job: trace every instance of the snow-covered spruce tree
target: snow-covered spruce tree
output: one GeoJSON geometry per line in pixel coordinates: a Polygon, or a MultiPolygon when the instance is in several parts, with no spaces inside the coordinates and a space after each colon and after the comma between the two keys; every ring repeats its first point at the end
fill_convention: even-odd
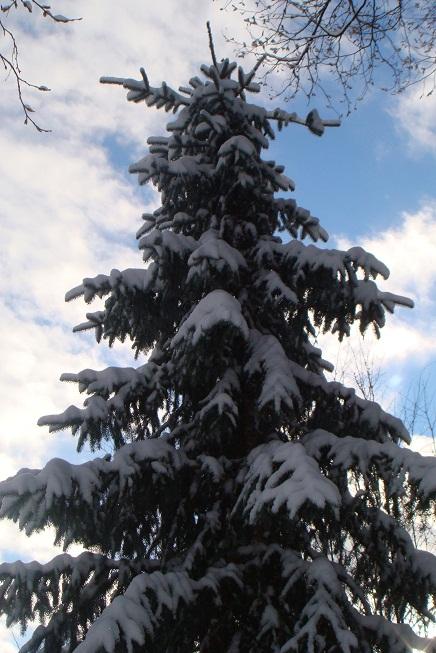
{"type": "Polygon", "coordinates": [[[85,302],[107,295],[103,310],[91,313],[76,330],[95,329],[97,341],[130,338],[139,356],[150,355],[142,366],[63,374],[62,380],[76,382],[88,396],[82,408],[70,407],[62,414],[39,420],[53,431],[71,427],[80,448],[87,443],[94,451],[110,443],[113,453],[76,466],[55,458],[41,470],[25,469],[0,484],[1,516],[16,520],[28,534],[53,524],[60,544],[81,543],[87,551],[75,558],[63,553],[47,564],[18,563],[0,565],[0,609],[12,625],[36,618],[42,621],[21,653],[101,652],[230,653],[406,653],[415,648],[430,650],[433,643],[414,634],[405,621],[428,622],[436,590],[436,560],[432,555],[415,549],[408,533],[415,515],[429,513],[436,490],[436,462],[398,446],[409,437],[401,422],[339,383],[327,381],[323,371],[331,368],[311,341],[318,328],[346,337],[353,322],[378,330],[397,304],[411,306],[411,300],[378,290],[372,278],[389,276],[385,265],[357,246],[345,252],[303,244],[304,237],[326,241],[327,234],[310,212],[274,194],[294,188],[279,165],[261,158],[276,125],[301,122],[320,135],[326,124],[313,111],[305,122],[282,110],[268,111],[246,101],[246,93],[259,90],[252,78],[227,60],[217,63],[211,65],[200,67],[204,78],[192,77],[187,88],[151,87],[143,70],[141,80],[105,78],[128,89],[128,99],[178,113],[165,136],[149,138],[150,154],[131,167],[142,185],[150,179],[161,193],[162,205],[146,216],[138,235],[146,266],[88,278],[67,294],[67,301],[84,294],[85,302]]]}

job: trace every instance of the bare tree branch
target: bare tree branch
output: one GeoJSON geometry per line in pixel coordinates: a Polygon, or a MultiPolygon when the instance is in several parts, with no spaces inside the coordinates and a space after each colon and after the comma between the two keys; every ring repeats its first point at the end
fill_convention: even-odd
{"type": "Polygon", "coordinates": [[[337,96],[341,111],[345,110],[349,113],[374,84],[391,93],[400,93],[413,84],[422,83],[424,95],[432,93],[436,82],[436,4],[431,0],[334,0],[214,0],[221,4],[221,9],[241,13],[247,28],[247,40],[239,41],[231,35],[225,38],[236,46],[238,56],[256,55],[264,57],[263,67],[265,84],[274,72],[283,80],[281,88],[273,93],[291,99],[298,93],[304,94],[308,99],[317,93],[322,93],[328,106],[336,105],[332,98],[337,96]]]}
{"type": "Polygon", "coordinates": [[[82,19],[80,18],[68,18],[60,14],[54,14],[50,5],[43,4],[35,0],[13,0],[5,4],[0,6],[1,15],[0,22],[0,61],[4,68],[7,74],[11,74],[15,80],[17,94],[18,100],[24,114],[24,124],[31,124],[40,132],[48,132],[51,130],[42,128],[31,115],[35,112],[30,105],[23,99],[23,87],[27,87],[41,91],[46,92],[51,90],[47,86],[30,82],[22,73],[19,58],[19,48],[13,31],[7,25],[11,10],[25,10],[27,14],[32,14],[35,7],[40,16],[47,18],[51,21],[57,23],[71,23],[82,19]]]}
{"type": "MultiPolygon", "coordinates": [[[[385,390],[383,381],[385,374],[383,370],[382,361],[374,355],[371,346],[360,340],[358,345],[354,346],[350,343],[343,343],[338,347],[333,378],[345,384],[356,385],[362,397],[368,400],[381,402],[385,390]]],[[[435,372],[434,365],[430,364],[421,371],[417,379],[413,380],[404,394],[400,393],[394,402],[394,413],[400,417],[411,435],[421,434],[432,438],[433,446],[433,454],[436,455],[436,394],[434,390],[435,372]]],[[[409,519],[406,526],[411,529],[411,534],[415,547],[436,553],[436,523],[430,506],[428,511],[417,519],[409,519]]],[[[412,613],[408,616],[412,618],[412,613]]]]}
{"type": "Polygon", "coordinates": [[[341,344],[337,351],[337,358],[335,362],[333,379],[346,384],[355,385],[363,398],[367,400],[381,402],[383,393],[383,378],[384,374],[381,363],[373,354],[370,347],[366,346],[364,341],[360,341],[357,347],[349,343],[341,344]]]}
{"type": "Polygon", "coordinates": [[[434,368],[430,365],[421,370],[417,380],[410,385],[406,392],[401,398],[401,417],[410,432],[419,432],[432,438],[434,455],[436,455],[436,394],[434,390],[434,368]]]}

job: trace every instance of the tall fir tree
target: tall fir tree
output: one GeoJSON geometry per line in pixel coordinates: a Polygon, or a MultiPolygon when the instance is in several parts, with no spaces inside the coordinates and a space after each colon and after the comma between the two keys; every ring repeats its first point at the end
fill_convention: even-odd
{"type": "Polygon", "coordinates": [[[17,562],[0,565],[0,609],[10,625],[39,618],[41,624],[21,649],[21,653],[222,653],[409,653],[414,648],[430,651],[436,644],[415,634],[405,621],[429,622],[436,593],[436,557],[415,548],[408,532],[416,518],[430,514],[436,492],[436,461],[399,446],[410,438],[401,421],[323,374],[332,368],[312,342],[317,329],[347,336],[353,323],[379,330],[396,305],[413,306],[409,299],[378,290],[373,278],[390,274],[384,264],[358,246],[344,252],[302,243],[305,238],[327,241],[327,233],[308,211],[274,193],[293,190],[293,182],[283,174],[283,167],[260,157],[274,135],[273,128],[300,122],[320,136],[327,124],[313,110],[305,121],[283,110],[269,111],[246,101],[246,94],[260,90],[253,77],[227,60],[217,61],[211,45],[212,65],[201,65],[202,78],[192,77],[187,88],[151,87],[144,71],[140,80],[103,78],[128,89],[128,99],[178,114],[167,126],[168,135],[149,138],[150,153],[130,168],[143,184],[151,180],[161,194],[162,205],[145,219],[137,235],[146,266],[88,278],[66,295],[67,301],[83,295],[86,302],[107,296],[103,310],[91,313],[74,331],[94,329],[98,341],[132,340],[134,351],[148,361],[136,368],[112,368],[63,374],[61,380],[75,382],[88,395],[82,408],[71,406],[61,414],[40,419],[52,431],[71,427],[81,449],[86,443],[95,451],[110,443],[113,453],[76,465],[54,458],[41,470],[24,469],[0,484],[1,516],[14,520],[29,534],[53,524],[58,544],[80,543],[87,551],[76,557],[63,553],[46,564],[17,562]]]}

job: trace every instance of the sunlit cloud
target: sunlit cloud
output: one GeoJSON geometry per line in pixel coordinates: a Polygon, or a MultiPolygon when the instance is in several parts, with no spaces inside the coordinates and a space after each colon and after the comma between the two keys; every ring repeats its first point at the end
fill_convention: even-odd
{"type": "Polygon", "coordinates": [[[390,278],[386,281],[378,279],[377,283],[380,288],[394,293],[411,297],[415,303],[415,309],[397,308],[394,315],[387,314],[386,325],[381,331],[381,338],[377,338],[369,327],[363,339],[358,329],[354,328],[350,339],[346,339],[343,345],[338,345],[337,338],[329,335],[320,337],[320,342],[324,349],[326,358],[334,362],[343,350],[350,346],[354,351],[359,351],[363,342],[365,348],[376,362],[384,368],[391,368],[390,372],[400,378],[405,375],[406,368],[412,362],[415,367],[423,367],[436,357],[436,320],[429,319],[429,315],[436,315],[436,306],[434,298],[436,277],[436,203],[428,202],[413,213],[404,213],[393,227],[379,234],[360,235],[353,241],[348,237],[336,237],[336,246],[345,250],[354,245],[359,244],[384,262],[390,270],[390,278]]]}
{"type": "MultiPolygon", "coordinates": [[[[359,244],[382,260],[388,267],[390,271],[390,276],[387,282],[382,280],[377,283],[381,289],[389,289],[393,292],[408,294],[416,301],[418,312],[423,305],[434,301],[434,287],[436,283],[436,258],[434,254],[436,250],[436,200],[428,200],[414,212],[405,212],[394,226],[380,233],[358,235],[359,244]]],[[[351,246],[350,238],[337,238],[339,247],[345,249],[351,246]]]]}
{"type": "Polygon", "coordinates": [[[397,128],[399,135],[405,137],[406,142],[410,152],[415,155],[426,154],[436,155],[436,124],[435,120],[436,110],[436,92],[429,95],[419,87],[413,87],[404,93],[397,96],[394,100],[390,113],[395,118],[397,128]]]}

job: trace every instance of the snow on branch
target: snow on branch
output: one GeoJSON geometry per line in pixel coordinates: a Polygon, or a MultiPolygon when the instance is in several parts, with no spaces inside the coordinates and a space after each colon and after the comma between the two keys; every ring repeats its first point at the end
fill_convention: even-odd
{"type": "Polygon", "coordinates": [[[68,291],[65,296],[65,301],[68,302],[83,295],[86,303],[89,303],[97,296],[101,298],[116,288],[120,293],[133,292],[145,292],[153,281],[156,270],[151,266],[145,269],[128,269],[121,271],[113,269],[109,275],[100,274],[92,278],[84,278],[82,284],[68,291]]]}
{"type": "Polygon", "coordinates": [[[356,619],[364,630],[369,631],[374,639],[379,642],[384,641],[388,647],[389,653],[404,653],[405,650],[422,651],[426,653],[436,653],[436,638],[432,638],[422,637],[416,634],[409,625],[405,624],[393,623],[378,615],[367,615],[361,614],[354,610],[354,614],[356,619]]]}
{"type": "Polygon", "coordinates": [[[112,497],[118,497],[131,487],[133,478],[144,473],[144,465],[152,472],[147,477],[150,484],[154,482],[153,463],[159,463],[156,473],[159,478],[171,479],[177,471],[189,464],[184,452],[177,450],[162,438],[140,441],[120,447],[111,460],[104,458],[96,458],[81,464],[75,465],[58,458],[50,460],[42,470],[21,469],[15,476],[0,483],[0,517],[7,517],[19,523],[20,528],[29,534],[48,525],[59,507],[63,510],[68,506],[72,516],[72,506],[78,515],[66,524],[56,519],[57,539],[65,538],[67,543],[74,540],[77,534],[82,532],[82,523],[94,523],[94,536],[98,537],[98,525],[104,516],[105,504],[112,497]],[[104,486],[106,498],[104,502],[101,493],[104,486]]]}
{"type": "Polygon", "coordinates": [[[104,436],[108,426],[110,425],[113,439],[118,446],[124,442],[123,433],[128,431],[132,418],[137,418],[138,426],[142,425],[142,432],[144,432],[148,421],[152,426],[158,423],[157,412],[165,399],[166,369],[151,361],[137,368],[124,368],[110,367],[100,371],[87,369],[76,374],[66,373],[61,375],[61,381],[78,382],[80,392],[86,391],[89,396],[85,401],[83,410],[71,405],[62,414],[42,416],[38,421],[38,426],[49,426],[49,432],[71,428],[73,433],[80,432],[78,447],[81,448],[85,439],[89,436],[91,446],[99,443],[104,436]],[[140,420],[135,407],[141,405],[142,416],[140,420]]]}
{"type": "Polygon", "coordinates": [[[9,0],[9,2],[0,5],[0,11],[3,15],[0,19],[0,33],[9,46],[10,55],[6,49],[0,48],[0,63],[7,74],[11,73],[15,82],[18,99],[24,115],[24,124],[32,124],[38,132],[50,132],[51,130],[42,128],[31,115],[35,113],[33,108],[24,100],[23,91],[25,87],[44,92],[51,91],[48,87],[42,84],[35,84],[30,82],[23,74],[21,68],[19,52],[19,46],[14,33],[9,27],[7,20],[11,11],[21,8],[25,10],[29,13],[33,13],[34,8],[41,13],[42,17],[47,18],[54,23],[69,23],[78,21],[82,18],[69,18],[61,14],[54,13],[50,5],[41,3],[36,0],[9,0]]]}
{"type": "Polygon", "coordinates": [[[195,346],[199,341],[205,332],[209,331],[219,324],[225,323],[232,326],[241,333],[244,339],[248,339],[249,330],[241,311],[241,306],[238,300],[227,292],[223,290],[214,290],[201,299],[190,314],[181,325],[178,331],[172,340],[171,345],[173,349],[180,345],[183,341],[188,342],[195,346]]]}
{"type": "Polygon", "coordinates": [[[313,133],[318,136],[323,136],[326,127],[339,127],[341,123],[339,119],[331,119],[329,120],[321,119],[317,110],[311,110],[305,119],[300,118],[295,112],[289,113],[280,109],[274,109],[274,110],[266,112],[266,119],[277,121],[279,130],[291,123],[295,123],[305,126],[313,133]]]}
{"type": "MultiPolygon", "coordinates": [[[[389,269],[374,256],[359,247],[354,247],[346,251],[320,248],[312,244],[307,245],[296,239],[283,244],[278,238],[260,238],[253,248],[252,255],[261,269],[258,273],[259,283],[270,292],[265,295],[270,299],[281,295],[288,303],[303,304],[308,312],[313,311],[315,325],[333,333],[338,333],[340,339],[350,334],[350,323],[358,321],[362,334],[371,324],[378,335],[385,322],[385,311],[394,312],[395,306],[413,307],[413,301],[406,297],[379,290],[373,280],[380,274],[384,279],[389,276],[389,269]]],[[[297,234],[297,226],[286,216],[285,228],[297,234]]],[[[287,210],[290,215],[293,209],[291,204],[287,210]]]]}
{"type": "Polygon", "coordinates": [[[162,613],[166,608],[175,618],[180,603],[189,604],[193,602],[194,596],[189,576],[180,572],[171,572],[164,574],[160,572],[154,572],[150,574],[141,574],[135,577],[123,595],[115,598],[105,609],[102,614],[91,626],[85,637],[84,641],[75,649],[75,653],[97,653],[103,650],[109,653],[113,652],[118,642],[122,641],[126,643],[129,649],[133,651],[133,644],[144,646],[148,638],[153,635],[159,623],[162,613]],[[157,603],[157,609],[153,609],[150,594],[157,603]]]}
{"type": "MultiPolygon", "coordinates": [[[[191,78],[190,83],[191,88],[183,87],[179,88],[180,93],[168,86],[164,81],[160,87],[151,87],[144,68],[140,69],[142,80],[104,76],[100,78],[100,83],[107,84],[120,85],[128,90],[127,99],[136,103],[144,100],[147,105],[175,112],[181,107],[189,107],[201,96],[205,96],[210,100],[217,98],[229,108],[243,112],[250,121],[257,123],[258,127],[262,126],[267,134],[273,139],[274,135],[268,121],[277,121],[279,130],[291,123],[299,124],[305,126],[315,135],[321,136],[327,127],[336,127],[340,125],[340,121],[336,119],[322,119],[316,109],[310,111],[306,118],[299,117],[295,112],[291,113],[278,108],[271,111],[245,103],[245,92],[259,92],[260,86],[252,80],[257,69],[257,65],[247,76],[240,67],[237,81],[231,78],[233,72],[237,66],[226,59],[219,64],[210,66],[204,65],[200,67],[201,71],[206,78],[205,83],[198,77],[191,78]]],[[[182,110],[177,121],[171,125],[171,130],[182,130],[189,119],[188,114],[182,110]]]]}
{"type": "Polygon", "coordinates": [[[355,653],[358,646],[358,641],[355,635],[349,628],[350,622],[355,620],[350,618],[351,607],[341,583],[339,581],[333,565],[325,558],[321,556],[306,565],[305,579],[310,591],[311,596],[301,612],[299,619],[294,629],[294,636],[288,640],[281,649],[281,653],[297,652],[302,650],[313,653],[318,650],[318,645],[320,641],[320,633],[323,628],[323,623],[327,623],[334,635],[338,649],[342,653],[355,653]]]}
{"type": "Polygon", "coordinates": [[[237,403],[234,395],[240,391],[240,382],[234,370],[229,369],[224,372],[222,377],[215,385],[209,394],[200,403],[201,409],[198,414],[198,421],[201,425],[210,424],[214,419],[219,418],[224,415],[229,421],[233,427],[236,427],[239,411],[237,403]]]}
{"type": "Polygon", "coordinates": [[[152,153],[147,155],[136,163],[129,166],[129,173],[138,173],[138,182],[141,186],[151,179],[161,187],[160,178],[164,176],[188,178],[193,177],[201,177],[206,178],[211,175],[213,169],[212,164],[201,162],[199,155],[185,155],[173,160],[168,160],[167,156],[152,153]]]}
{"type": "Polygon", "coordinates": [[[307,234],[315,242],[319,240],[327,242],[329,236],[325,229],[319,223],[319,219],[311,215],[309,210],[297,206],[295,199],[283,198],[278,198],[274,200],[274,205],[280,217],[281,221],[280,228],[288,230],[294,238],[300,237],[303,241],[307,234]]]}
{"type": "MultiPolygon", "coordinates": [[[[157,411],[165,400],[166,368],[150,360],[136,369],[130,368],[109,367],[100,371],[89,369],[83,370],[77,374],[66,373],[61,375],[61,381],[74,382],[79,384],[79,392],[86,391],[90,397],[85,400],[83,410],[72,405],[59,415],[46,415],[38,420],[38,426],[49,426],[50,432],[68,428],[72,429],[73,434],[80,430],[79,448],[83,443],[84,438],[91,435],[91,446],[93,446],[93,434],[100,431],[99,442],[103,436],[105,430],[110,423],[114,441],[119,444],[123,442],[122,432],[128,430],[133,416],[137,418],[135,406],[140,402],[143,411],[147,411],[147,417],[152,426],[158,422],[157,411]]],[[[142,418],[144,429],[147,421],[142,418]]]]}
{"type": "Polygon", "coordinates": [[[175,621],[181,608],[185,606],[198,606],[206,595],[211,601],[218,601],[222,583],[226,583],[241,588],[240,575],[235,565],[230,564],[223,567],[210,567],[200,579],[194,580],[186,571],[171,571],[164,573],[158,571],[148,574],[143,573],[135,577],[123,595],[115,598],[105,609],[102,614],[91,626],[82,643],[75,649],[75,653],[113,653],[118,643],[122,641],[131,651],[135,645],[144,647],[153,637],[165,617],[175,621]]]}
{"type": "MultiPolygon", "coordinates": [[[[307,127],[313,133],[318,136],[323,136],[326,127],[339,127],[341,123],[338,119],[328,120],[320,118],[317,110],[311,110],[306,118],[302,118],[295,112],[290,113],[279,108],[269,111],[254,104],[244,103],[243,111],[249,119],[257,123],[258,125],[267,123],[268,121],[273,120],[277,122],[279,131],[290,124],[298,124],[307,127]]],[[[266,131],[273,138],[273,134],[270,129],[266,131]]]]}
{"type": "Polygon", "coordinates": [[[318,461],[331,460],[333,466],[346,470],[356,469],[363,477],[367,474],[371,467],[375,467],[386,482],[389,496],[402,495],[404,491],[405,474],[421,496],[426,499],[436,496],[436,458],[432,456],[425,456],[390,442],[379,443],[373,440],[360,438],[353,436],[339,437],[320,428],[304,436],[303,443],[306,451],[318,461]]]}
{"type": "Polygon", "coordinates": [[[262,171],[265,176],[271,183],[272,187],[276,192],[281,190],[284,191],[295,191],[295,182],[290,178],[283,174],[284,166],[280,165],[276,165],[275,161],[262,161],[261,164],[262,171]]]}
{"type": "MultiPolygon", "coordinates": [[[[377,540],[377,545],[380,552],[386,547],[389,561],[385,560],[385,574],[388,579],[390,566],[392,570],[392,583],[397,582],[401,583],[401,575],[406,579],[407,573],[415,579],[416,584],[415,591],[410,596],[405,595],[405,599],[414,607],[419,595],[418,587],[425,586],[424,595],[432,597],[436,608],[436,557],[429,552],[416,549],[411,537],[407,530],[391,515],[378,508],[364,508],[360,516],[361,520],[367,520],[370,526],[370,530],[367,534],[367,540],[377,540]]],[[[429,610],[421,608],[421,612],[428,617],[429,610]]],[[[434,616],[430,616],[430,620],[434,620],[434,616]]]]}
{"type": "Polygon", "coordinates": [[[298,298],[295,292],[283,281],[278,272],[274,270],[267,271],[263,271],[259,274],[254,286],[265,294],[266,301],[270,302],[274,305],[275,303],[279,304],[283,304],[293,307],[298,305],[298,298]]]}
{"type": "Polygon", "coordinates": [[[77,609],[80,604],[81,610],[98,591],[107,591],[108,587],[118,586],[126,574],[127,569],[135,570],[144,569],[151,571],[159,566],[157,561],[143,561],[139,563],[126,559],[114,560],[93,552],[84,552],[76,557],[64,553],[53,558],[50,562],[43,564],[35,562],[24,563],[20,561],[0,564],[0,613],[8,614],[8,625],[19,622],[24,628],[29,620],[33,620],[37,612],[41,620],[58,606],[61,599],[68,601],[77,609]],[[44,585],[44,600],[39,595],[39,588],[44,585]],[[60,595],[58,583],[62,580],[62,592],[60,595]]]}
{"type": "Polygon", "coordinates": [[[250,330],[251,355],[245,366],[245,370],[250,377],[259,372],[263,377],[258,403],[261,410],[266,406],[272,404],[274,411],[279,415],[285,406],[292,411],[301,399],[301,394],[294,376],[291,363],[277,338],[272,335],[263,335],[255,330],[250,330]]]}
{"type": "MultiPolygon", "coordinates": [[[[110,347],[116,338],[123,342],[128,335],[132,341],[133,347],[137,352],[150,349],[155,341],[155,334],[148,331],[149,324],[155,320],[150,310],[144,315],[143,307],[147,300],[148,306],[159,303],[159,299],[154,291],[159,287],[158,268],[157,264],[151,263],[146,269],[140,269],[112,270],[110,275],[100,274],[93,278],[85,278],[80,285],[70,290],[66,295],[66,302],[83,295],[87,303],[91,302],[95,297],[102,297],[109,294],[105,302],[105,310],[86,313],[87,321],[74,326],[73,332],[77,332],[94,329],[97,342],[103,337],[108,338],[110,347]],[[142,348],[139,343],[143,344],[145,335],[147,345],[142,348]]],[[[159,313],[158,306],[155,311],[159,313]]]]}
{"type": "Polygon", "coordinates": [[[155,229],[140,239],[138,244],[140,249],[144,252],[143,257],[145,262],[152,257],[156,262],[166,259],[172,261],[175,257],[185,261],[195,249],[198,243],[193,237],[167,230],[162,230],[155,229]]]}
{"type": "Polygon", "coordinates": [[[175,91],[163,81],[161,87],[154,87],[150,86],[145,70],[142,68],[140,69],[142,80],[136,80],[129,78],[121,78],[106,76],[100,77],[100,82],[104,84],[121,85],[128,90],[127,99],[136,103],[144,100],[148,106],[156,106],[157,109],[164,107],[165,111],[176,110],[181,106],[186,106],[191,103],[191,99],[175,91]]]}
{"type": "Polygon", "coordinates": [[[13,577],[18,584],[29,587],[33,585],[34,581],[48,576],[52,574],[59,575],[63,574],[74,575],[72,582],[79,584],[88,578],[90,571],[100,567],[108,567],[111,569],[118,569],[121,563],[120,561],[110,559],[102,555],[90,552],[84,552],[75,557],[65,553],[54,557],[50,562],[42,564],[35,561],[24,563],[20,561],[0,564],[0,580],[10,582],[13,577]]]}
{"type": "Polygon", "coordinates": [[[213,273],[230,274],[238,278],[241,270],[246,270],[248,266],[246,260],[239,250],[227,243],[224,239],[220,238],[216,229],[210,229],[203,233],[200,239],[198,247],[193,251],[188,260],[188,266],[190,267],[187,278],[188,282],[196,276],[200,278],[204,276],[210,268],[213,273]]]}
{"type": "MultiPolygon", "coordinates": [[[[278,265],[283,262],[293,267],[295,279],[304,278],[308,272],[318,272],[324,270],[333,278],[341,277],[356,283],[358,270],[362,270],[365,281],[380,275],[386,280],[389,276],[389,270],[380,260],[360,247],[353,247],[346,251],[320,248],[312,244],[307,245],[296,239],[285,243],[269,239],[260,239],[256,245],[255,254],[258,262],[274,262],[278,265]]],[[[292,220],[304,229],[310,230],[313,228],[318,229],[318,220],[312,217],[309,212],[296,206],[294,200],[277,200],[275,204],[279,212],[286,215],[288,221],[292,220]]],[[[398,303],[409,306],[413,304],[410,299],[398,297],[398,303]]],[[[325,239],[322,233],[315,232],[312,237],[325,239]]]]}
{"type": "Polygon", "coordinates": [[[286,510],[290,519],[294,519],[305,504],[309,504],[318,509],[325,509],[328,505],[335,514],[342,501],[337,487],[323,475],[316,461],[306,453],[304,446],[300,443],[272,441],[257,447],[247,456],[247,468],[243,480],[243,486],[235,508],[248,516],[249,522],[253,523],[257,520],[264,509],[270,509],[272,513],[277,513],[282,507],[286,510]]]}
{"type": "Polygon", "coordinates": [[[386,280],[390,274],[388,268],[374,256],[360,247],[353,247],[346,251],[331,249],[322,249],[311,244],[305,245],[299,241],[293,240],[288,243],[277,246],[277,253],[283,255],[285,261],[292,262],[298,274],[303,275],[305,269],[315,272],[322,268],[328,271],[332,277],[340,276],[355,281],[357,269],[361,269],[364,274],[364,280],[375,278],[380,275],[386,280]]]}
{"type": "Polygon", "coordinates": [[[8,516],[19,521],[20,528],[25,528],[27,534],[44,526],[48,519],[47,515],[37,510],[37,506],[41,505],[49,512],[55,500],[61,498],[69,498],[77,493],[83,503],[91,504],[93,495],[101,486],[101,479],[100,475],[105,466],[105,459],[97,459],[78,465],[74,465],[59,458],[54,458],[48,462],[42,470],[21,469],[15,476],[0,483],[0,496],[1,502],[0,517],[8,516]],[[23,501],[24,496],[28,501],[23,501]]]}
{"type": "MultiPolygon", "coordinates": [[[[380,303],[390,312],[393,313],[396,305],[412,308],[414,307],[414,302],[409,298],[388,292],[380,291],[374,282],[364,279],[366,280],[358,280],[355,291],[356,303],[360,304],[364,310],[370,310],[373,305],[380,303]]],[[[379,325],[384,326],[384,320],[380,320],[379,325]]]]}
{"type": "Polygon", "coordinates": [[[293,361],[291,362],[293,373],[298,382],[314,390],[320,390],[326,397],[337,398],[343,402],[344,406],[349,409],[354,408],[356,413],[355,420],[367,429],[373,434],[377,434],[381,440],[385,440],[388,433],[394,442],[401,440],[410,445],[410,434],[400,419],[391,415],[383,410],[378,403],[367,400],[357,396],[356,392],[353,388],[349,388],[336,381],[328,381],[322,376],[304,368],[293,361]]]}

